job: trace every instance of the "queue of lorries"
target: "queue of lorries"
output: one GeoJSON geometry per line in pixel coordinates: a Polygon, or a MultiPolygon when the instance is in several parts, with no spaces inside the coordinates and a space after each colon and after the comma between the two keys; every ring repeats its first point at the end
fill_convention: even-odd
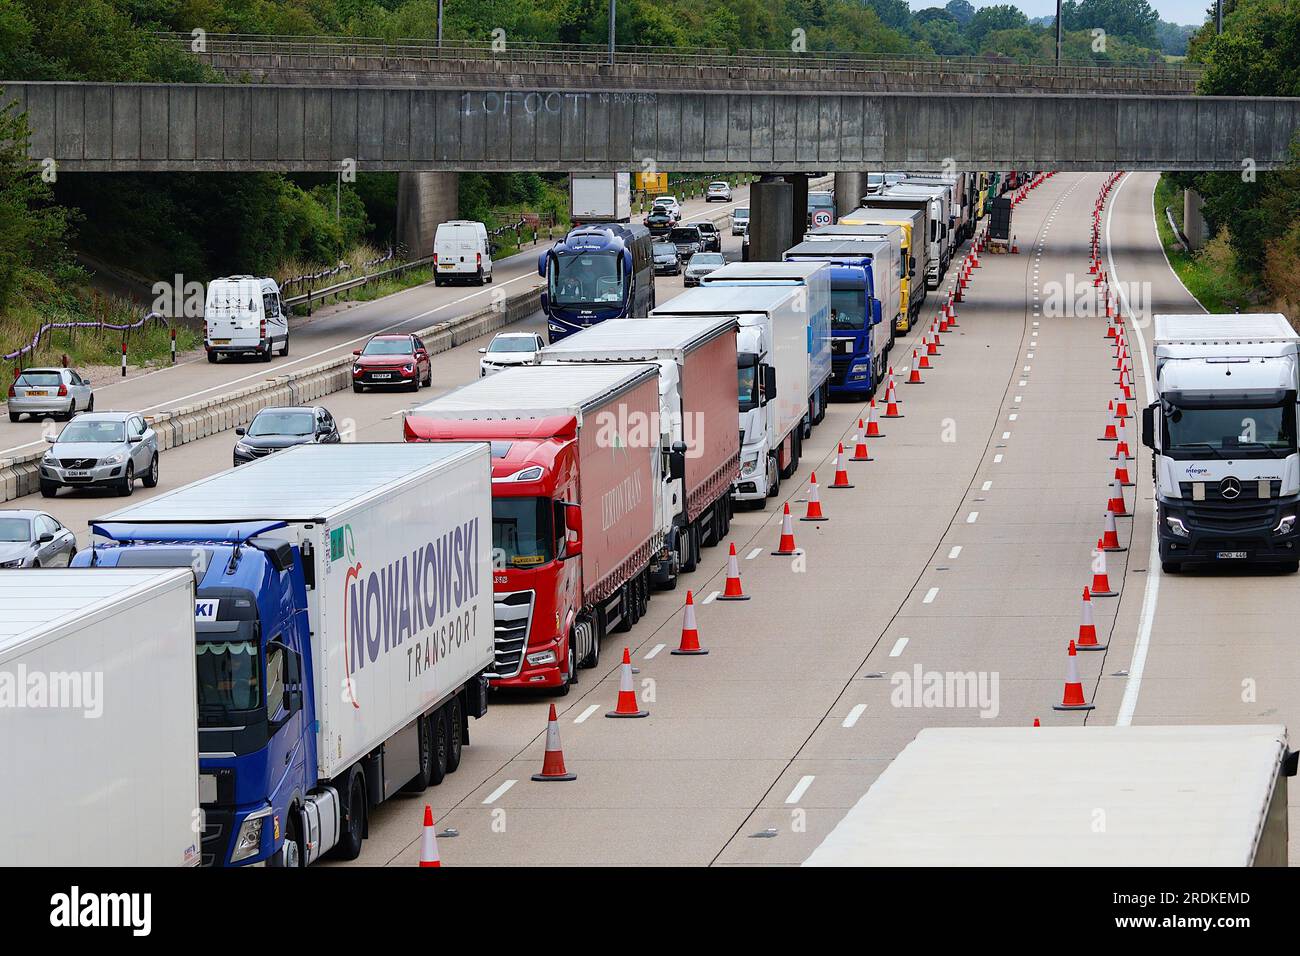
{"type": "Polygon", "coordinates": [[[893,333],[910,308],[908,279],[924,273],[912,236],[931,236],[932,191],[879,206],[873,197],[842,225],[815,229],[779,263],[727,264],[647,316],[608,319],[539,349],[535,364],[504,368],[406,413],[403,444],[303,443],[93,520],[93,545],[74,556],[71,570],[38,570],[0,579],[0,669],[41,676],[45,704],[56,691],[82,707],[16,706],[0,747],[9,767],[40,767],[16,788],[19,810],[0,819],[0,858],[12,863],[305,865],[329,853],[348,860],[360,854],[371,809],[399,792],[421,791],[455,770],[494,688],[538,687],[566,694],[580,667],[596,666],[604,637],[638,622],[655,588],[670,588],[727,534],[735,503],[763,506],[798,466],[802,447],[836,390],[871,395],[880,383],[893,333]]]}

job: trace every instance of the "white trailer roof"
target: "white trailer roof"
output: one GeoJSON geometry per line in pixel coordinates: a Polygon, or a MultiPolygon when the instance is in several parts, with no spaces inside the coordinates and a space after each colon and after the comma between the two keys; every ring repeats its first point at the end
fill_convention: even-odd
{"type": "MultiPolygon", "coordinates": [[[[767,312],[780,300],[799,294],[796,287],[781,285],[764,285],[758,284],[733,286],[709,284],[683,292],[652,311],[652,317],[676,315],[714,315],[735,316],[742,313],[767,312]]],[[[817,263],[819,267],[826,268],[826,263],[817,263]]]]}
{"type": "Polygon", "coordinates": [[[350,443],[295,446],[101,517],[94,522],[236,522],[262,520],[305,522],[325,518],[342,508],[377,495],[390,486],[399,486],[475,455],[483,455],[485,470],[490,457],[484,443],[350,443]]]}
{"type": "Polygon", "coordinates": [[[736,318],[728,315],[684,318],[655,317],[606,320],[542,349],[540,354],[543,360],[563,359],[570,356],[599,353],[613,360],[629,361],[666,352],[687,351],[736,328],[736,318]]]}
{"type": "Polygon", "coordinates": [[[893,761],[810,856],[804,865],[887,865],[950,866],[968,865],[1243,866],[1251,862],[1287,746],[1286,729],[1279,725],[1191,726],[941,728],[923,730],[893,761]]]}
{"type": "Polygon", "coordinates": [[[34,569],[0,574],[0,661],[6,659],[7,653],[34,636],[52,629],[72,618],[86,615],[124,600],[135,604],[154,588],[172,586],[192,573],[187,569],[100,569],[34,569]]]}
{"type": "Polygon", "coordinates": [[[1205,344],[1229,342],[1300,342],[1300,337],[1285,316],[1279,313],[1237,314],[1201,314],[1157,314],[1154,318],[1155,327],[1154,344],[1159,345],[1185,343],[1205,344]]]}
{"type": "Polygon", "coordinates": [[[735,279],[781,279],[806,281],[821,269],[826,267],[824,263],[783,262],[747,262],[731,263],[703,277],[702,281],[705,286],[735,279]]]}
{"type": "Polygon", "coordinates": [[[658,377],[658,366],[646,364],[621,365],[549,365],[509,368],[461,387],[408,412],[409,416],[445,419],[477,419],[498,420],[539,418],[556,414],[575,415],[581,423],[584,410],[604,405],[609,399],[634,386],[647,377],[658,377]]]}

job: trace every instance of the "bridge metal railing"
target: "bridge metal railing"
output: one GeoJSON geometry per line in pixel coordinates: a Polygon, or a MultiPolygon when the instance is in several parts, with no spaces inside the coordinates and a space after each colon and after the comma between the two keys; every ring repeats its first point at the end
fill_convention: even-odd
{"type": "MultiPolygon", "coordinates": [[[[1201,68],[1183,64],[1111,65],[1089,60],[1017,60],[1001,56],[932,56],[823,51],[794,54],[782,50],[654,47],[616,47],[613,66],[684,67],[736,70],[961,73],[1034,79],[1070,79],[1082,81],[1155,82],[1185,86],[1190,92],[1201,75],[1201,68]]],[[[235,56],[262,56],[275,58],[279,67],[303,72],[365,69],[366,61],[382,61],[385,70],[432,71],[437,63],[476,61],[496,63],[566,65],[610,69],[609,52],[605,45],[543,43],[520,41],[496,44],[491,41],[446,40],[440,45],[433,40],[218,34],[204,35],[201,49],[194,50],[195,38],[183,33],[158,33],[159,38],[182,44],[200,57],[235,56]]]]}

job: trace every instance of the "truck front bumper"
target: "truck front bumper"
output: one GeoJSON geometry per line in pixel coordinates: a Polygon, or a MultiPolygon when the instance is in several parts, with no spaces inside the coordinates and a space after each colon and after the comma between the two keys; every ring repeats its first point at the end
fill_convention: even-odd
{"type": "Polygon", "coordinates": [[[1247,502],[1237,509],[1199,507],[1193,503],[1160,502],[1158,509],[1157,536],[1161,560],[1167,562],[1228,564],[1286,564],[1300,561],[1300,520],[1296,519],[1296,501],[1292,499],[1268,503],[1247,502]]]}

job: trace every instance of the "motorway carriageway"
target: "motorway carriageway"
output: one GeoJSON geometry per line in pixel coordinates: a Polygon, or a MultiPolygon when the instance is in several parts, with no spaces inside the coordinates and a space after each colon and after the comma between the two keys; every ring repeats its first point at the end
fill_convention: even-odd
{"type": "MultiPolygon", "coordinates": [[[[835,403],[806,446],[798,477],[782,484],[782,497],[801,515],[809,470],[816,469],[828,523],[794,523],[807,562],[770,556],[779,534],[779,502],[760,512],[739,512],[731,526],[749,602],[725,604],[710,599],[724,585],[725,549],[711,549],[675,592],[657,592],[633,632],[606,640],[601,661],[566,698],[494,696],[489,716],[473,725],[461,769],[420,798],[396,799],[374,810],[360,865],[410,864],[418,858],[422,806],[432,803],[440,832],[439,847],[444,865],[797,864],[805,858],[904,745],[926,726],[1107,723],[1294,722],[1300,678],[1288,652],[1298,602],[1294,578],[1267,573],[1161,575],[1151,555],[1151,462],[1130,420],[1137,517],[1118,522],[1126,552],[1108,555],[1110,580],[1122,596],[1093,600],[1098,633],[1110,649],[1078,657],[1086,694],[1098,707],[1088,714],[1053,712],[1062,695],[1066,644],[1078,631],[1081,589],[1091,582],[1092,547],[1102,530],[1114,444],[1099,441],[1117,387],[1103,319],[1042,314],[1058,282],[1087,280],[1089,217],[1103,174],[1050,177],[1015,209],[1019,256],[985,256],[925,385],[898,385],[904,418],[881,421],[885,437],[870,444],[875,462],[848,464],[853,490],[830,490],[835,442],[850,440],[861,406],[835,403]],[[974,672],[997,677],[996,708],[899,706],[891,674],[974,672]],[[654,695],[645,721],[605,721],[617,694],[619,657],[625,643],[654,695]],[[553,787],[528,780],[541,766],[547,705],[556,701],[566,762],[578,781],[553,787]],[[686,588],[694,589],[704,657],[674,657],[686,588]],[[1242,699],[1245,680],[1256,681],[1256,697],[1242,699]]],[[[1103,214],[1103,255],[1114,283],[1145,283],[1148,312],[1197,310],[1164,261],[1152,221],[1153,174],[1122,179],[1103,214]]],[[[401,414],[418,396],[342,392],[324,399],[336,416],[355,419],[358,440],[400,440],[401,414]]],[[[163,491],[228,466],[233,435],[225,434],[173,449],[163,455],[163,491]]],[[[74,529],[121,504],[115,497],[33,498],[13,506],[46,507],[74,529]]],[[[434,394],[475,377],[483,338],[434,358],[434,394]]],[[[1139,352],[1150,345],[1130,326],[1140,408],[1147,388],[1139,352]]],[[[920,328],[895,348],[893,363],[903,381],[920,328]]],[[[659,279],[661,302],[679,282],[659,279]]],[[[541,329],[538,315],[517,327],[541,329]]]]}
{"type": "MultiPolygon", "coordinates": [[[[290,354],[265,363],[254,359],[223,360],[211,365],[203,355],[147,373],[132,372],[129,378],[95,386],[97,410],[127,410],[154,414],[252,386],[277,375],[300,370],[343,356],[364,345],[371,335],[381,332],[415,331],[484,309],[494,303],[493,294],[516,296],[544,283],[537,273],[537,258],[549,245],[543,241],[507,258],[495,261],[494,283],[484,286],[454,285],[438,288],[430,282],[376,300],[319,306],[312,317],[292,320],[290,354]]],[[[30,454],[44,447],[40,424],[27,418],[16,424],[0,418],[0,459],[30,454]]],[[[727,204],[690,200],[683,203],[683,223],[709,219],[748,203],[748,186],[736,187],[734,200],[727,204]]]]}

